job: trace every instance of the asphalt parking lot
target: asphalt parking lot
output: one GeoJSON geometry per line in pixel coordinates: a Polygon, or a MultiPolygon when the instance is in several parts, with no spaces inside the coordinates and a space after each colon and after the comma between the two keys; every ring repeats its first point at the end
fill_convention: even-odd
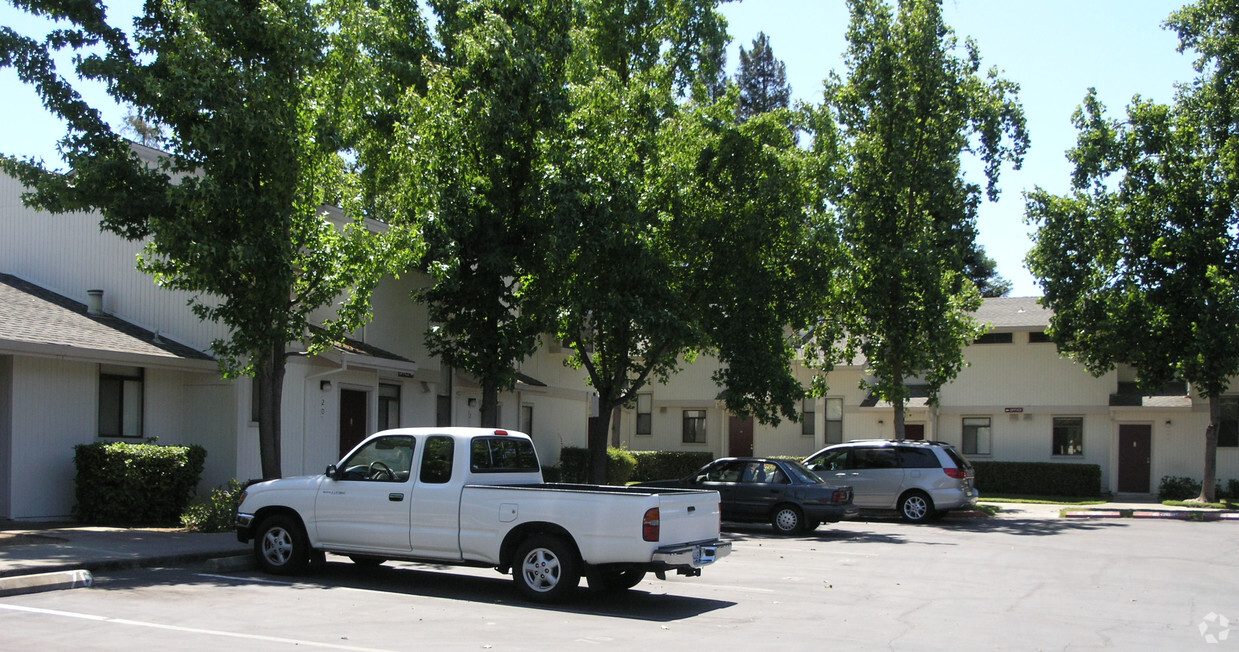
{"type": "Polygon", "coordinates": [[[885,518],[828,525],[807,536],[774,537],[768,526],[728,526],[736,551],[697,578],[646,579],[635,590],[616,596],[581,592],[574,601],[549,608],[521,602],[508,578],[486,569],[452,569],[401,563],[365,570],[333,555],[324,572],[299,578],[274,578],[248,569],[213,571],[198,567],[135,569],[98,574],[93,587],[0,598],[0,625],[6,648],[101,649],[156,645],[190,650],[237,646],[256,649],[468,650],[647,649],[654,644],[672,649],[739,648],[748,650],[893,649],[897,650],[974,649],[1239,649],[1239,635],[1229,639],[1229,619],[1239,617],[1239,524],[1127,519],[1062,519],[1030,511],[983,519],[950,518],[917,527],[885,518]]]}

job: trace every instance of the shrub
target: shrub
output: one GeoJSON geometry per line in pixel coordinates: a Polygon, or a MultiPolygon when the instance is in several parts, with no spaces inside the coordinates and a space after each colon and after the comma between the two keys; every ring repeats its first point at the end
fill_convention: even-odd
{"type": "Polygon", "coordinates": [[[981,495],[998,494],[1093,497],[1101,495],[1101,469],[1099,465],[1037,462],[1009,462],[983,461],[973,463],[976,472],[975,485],[981,495]]]}
{"type": "MultiPolygon", "coordinates": [[[[561,450],[559,470],[560,481],[570,483],[585,483],[589,481],[589,449],[577,447],[566,447],[561,450]]],[[[608,447],[607,452],[607,473],[606,484],[617,485],[626,485],[632,477],[637,464],[636,458],[627,450],[608,447]]]]}
{"type": "Polygon", "coordinates": [[[1201,483],[1189,477],[1179,476],[1164,476],[1159,483],[1158,498],[1162,501],[1181,501],[1199,497],[1202,487],[1201,483]]]}
{"type": "Polygon", "coordinates": [[[709,452],[683,451],[638,451],[633,453],[636,460],[636,468],[633,476],[633,480],[640,482],[675,479],[687,477],[713,460],[715,456],[709,452]]]}
{"type": "Polygon", "coordinates": [[[213,533],[229,531],[233,529],[244,485],[234,478],[226,484],[213,490],[205,499],[190,506],[181,517],[181,524],[187,531],[213,533]]]}
{"type": "Polygon", "coordinates": [[[117,442],[75,446],[77,517],[81,522],[114,525],[176,525],[193,496],[205,463],[206,451],[202,446],[166,446],[117,442]]]}

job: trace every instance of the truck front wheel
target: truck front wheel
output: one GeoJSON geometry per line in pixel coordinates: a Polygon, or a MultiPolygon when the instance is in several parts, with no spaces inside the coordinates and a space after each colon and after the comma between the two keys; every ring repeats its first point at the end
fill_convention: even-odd
{"type": "Polygon", "coordinates": [[[520,592],[528,599],[539,602],[552,602],[562,600],[578,587],[581,574],[580,563],[573,548],[560,537],[545,535],[534,535],[522,542],[516,551],[513,578],[520,592]]]}
{"type": "Polygon", "coordinates": [[[263,520],[258,529],[254,544],[255,554],[260,567],[268,573],[283,575],[295,574],[304,570],[309,560],[309,545],[298,521],[288,515],[276,514],[263,520]]]}

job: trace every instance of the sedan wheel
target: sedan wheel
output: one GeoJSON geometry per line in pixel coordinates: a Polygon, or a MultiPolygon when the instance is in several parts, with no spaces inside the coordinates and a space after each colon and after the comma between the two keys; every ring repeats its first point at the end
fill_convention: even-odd
{"type": "Polygon", "coordinates": [[[800,509],[793,505],[779,505],[775,510],[770,521],[777,533],[787,535],[799,533],[805,526],[804,519],[800,509]]]}

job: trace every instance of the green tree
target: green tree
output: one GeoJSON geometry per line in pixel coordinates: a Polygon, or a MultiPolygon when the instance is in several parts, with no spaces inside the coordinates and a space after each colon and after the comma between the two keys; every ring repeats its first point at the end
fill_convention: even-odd
{"type": "Polygon", "coordinates": [[[1037,227],[1027,262],[1044,291],[1044,304],[1054,311],[1050,331],[1060,348],[1099,376],[1119,364],[1133,364],[1144,389],[1159,388],[1176,379],[1185,380],[1210,403],[1210,423],[1205,432],[1204,476],[1200,500],[1214,500],[1220,399],[1239,370],[1239,220],[1239,168],[1235,156],[1239,143],[1233,128],[1239,94],[1234,85],[1239,62],[1234,33],[1239,13],[1231,3],[1204,0],[1172,14],[1167,24],[1178,32],[1182,50],[1196,49],[1198,80],[1180,87],[1171,106],[1134,97],[1123,120],[1110,118],[1092,89],[1072,118],[1079,133],[1076,145],[1068,154],[1074,165],[1071,193],[1057,196],[1039,188],[1026,195],[1028,221],[1037,227]]]}
{"type": "Polygon", "coordinates": [[[537,282],[547,236],[542,143],[558,130],[564,106],[564,69],[574,11],[568,0],[437,0],[430,3],[435,15],[434,49],[415,6],[398,3],[375,10],[369,2],[339,2],[342,38],[362,45],[357,61],[348,67],[368,105],[359,101],[350,109],[357,117],[357,179],[366,209],[393,225],[410,262],[428,273],[435,282],[415,295],[426,306],[433,328],[425,335],[429,350],[449,366],[472,374],[482,385],[481,424],[497,426],[499,393],[515,386],[517,363],[536,349],[539,335],[549,329],[545,309],[529,301],[531,287],[537,282]]]}
{"type": "Polygon", "coordinates": [[[996,70],[980,74],[980,55],[971,39],[960,44],[944,20],[937,0],[902,0],[895,11],[885,0],[850,0],[846,80],[830,75],[817,124],[835,123],[824,132],[835,141],[823,151],[840,157],[844,183],[836,191],[849,273],[843,277],[835,315],[847,333],[846,344],[835,352],[845,360],[862,353],[874,378],[871,389],[895,406],[895,436],[904,437],[904,404],[910,394],[905,382],[914,377],[927,385],[932,401],[940,387],[956,375],[963,364],[963,349],[981,330],[968,315],[981,301],[975,285],[966,277],[967,257],[974,252],[975,218],[982,190],[962,176],[960,159],[965,152],[976,152],[984,164],[987,198],[995,201],[1000,168],[1008,161],[1018,166],[1027,147],[1024,118],[1016,97],[1019,86],[1000,77],[996,70]]]}
{"type": "Polygon", "coordinates": [[[2,167],[34,189],[23,198],[30,205],[55,213],[93,209],[102,213],[102,227],[127,238],[147,241],[138,265],[160,285],[196,293],[190,305],[197,316],[226,325],[230,336],[212,343],[225,375],[254,372],[259,389],[261,471],[266,478],[280,477],[280,411],[288,344],[303,341],[311,312],[347,295],[349,304],[330,328],[307,343],[312,352],[328,344],[331,337],[358,325],[378,270],[363,223],[338,230],[321,210],[333,197],[340,166],[330,120],[313,110],[319,101],[313,81],[323,62],[324,33],[308,1],[286,0],[237,3],[196,0],[146,2],[131,37],[107,22],[103,4],[48,0],[14,3],[29,11],[57,19],[63,25],[41,42],[5,27],[0,33],[0,65],[13,66],[23,81],[34,86],[49,110],[68,121],[68,133],[59,143],[70,173],[52,173],[35,161],[4,158],[2,167]],[[137,118],[160,129],[152,136],[163,150],[152,160],[141,158],[55,70],[51,55],[66,46],[83,52],[74,65],[80,77],[104,81],[113,100],[134,106],[137,118]]]}
{"type": "Polygon", "coordinates": [[[794,414],[794,401],[805,392],[789,375],[793,349],[783,330],[795,322],[798,296],[788,285],[805,279],[790,274],[820,262],[803,252],[809,202],[803,180],[803,154],[794,146],[787,110],[742,126],[735,124],[736,95],[715,106],[683,102],[683,91],[695,81],[712,78],[711,67],[723,38],[723,25],[712,0],[685,0],[663,3],[587,1],[570,68],[570,113],[564,138],[553,144],[547,160],[554,162],[555,248],[547,252],[553,268],[544,287],[559,315],[556,335],[575,349],[569,363],[585,369],[600,406],[589,435],[591,480],[604,481],[609,427],[618,407],[630,401],[646,383],[662,381],[701,351],[715,351],[726,368],[715,378],[727,387],[726,400],[731,410],[774,419],[780,411],[794,414]]]}
{"type": "Polygon", "coordinates": [[[747,51],[742,45],[739,52],[739,65],[736,75],[736,82],[740,89],[739,115],[742,120],[780,108],[790,108],[791,87],[787,81],[785,64],[774,56],[768,37],[764,32],[760,32],[753,41],[751,50],[747,51]]]}

